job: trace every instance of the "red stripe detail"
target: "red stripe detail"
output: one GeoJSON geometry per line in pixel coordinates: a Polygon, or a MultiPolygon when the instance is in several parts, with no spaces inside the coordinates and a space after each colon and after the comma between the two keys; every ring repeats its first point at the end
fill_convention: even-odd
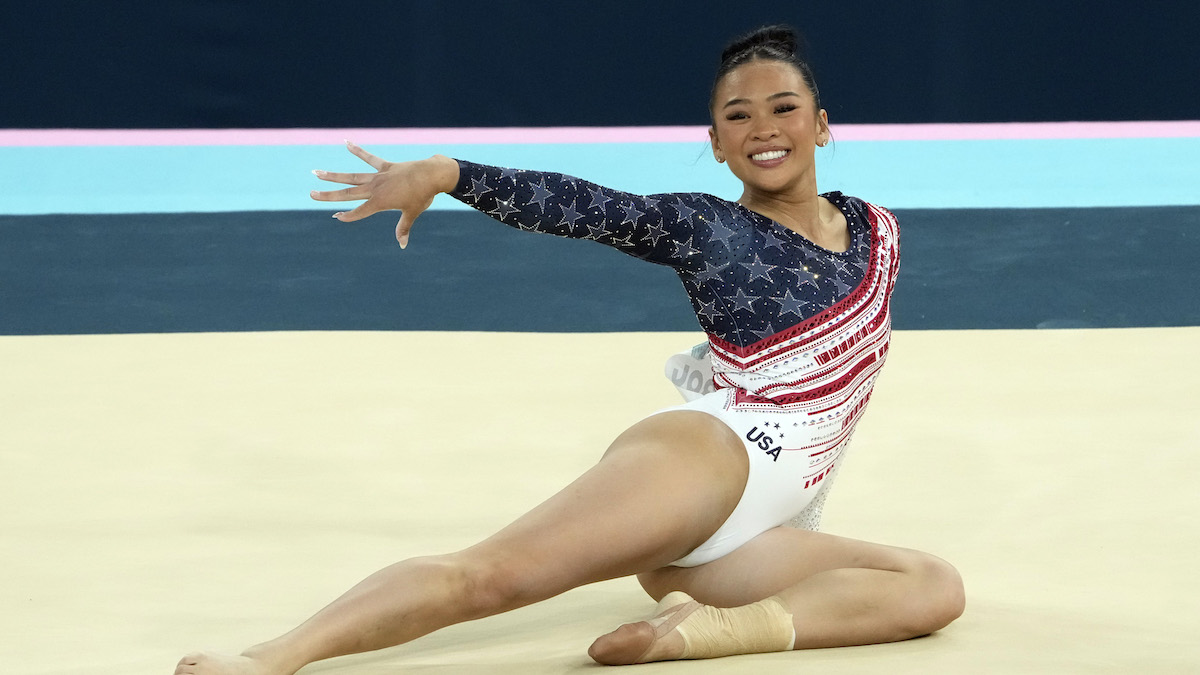
{"type": "Polygon", "coordinates": [[[867,296],[875,296],[878,291],[877,274],[879,266],[879,244],[883,241],[879,231],[881,214],[876,212],[876,207],[868,204],[867,216],[871,231],[870,257],[867,270],[861,283],[846,297],[832,306],[798,324],[752,344],[742,347],[710,335],[710,340],[716,347],[743,360],[757,355],[764,350],[822,325],[829,325],[828,331],[813,336],[814,340],[842,327],[829,324],[829,319],[841,313],[853,311],[844,321],[862,312],[870,303],[859,304],[859,300],[867,296]]]}

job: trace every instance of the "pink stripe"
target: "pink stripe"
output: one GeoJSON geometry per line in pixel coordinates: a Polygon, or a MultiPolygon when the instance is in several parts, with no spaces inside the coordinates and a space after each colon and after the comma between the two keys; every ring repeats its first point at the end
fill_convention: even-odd
{"type": "Polygon", "coordinates": [[[1062,122],[1028,123],[931,124],[831,125],[835,141],[966,140],[1058,139],[1200,137],[1200,121],[1137,121],[1133,122],[1062,122]]]}
{"type": "Polygon", "coordinates": [[[0,130],[0,146],[112,146],[275,145],[337,145],[346,138],[362,145],[469,144],[545,144],[590,143],[707,142],[707,127],[546,127],[542,128],[443,128],[271,129],[87,130],[58,129],[44,130],[0,130]]]}
{"type": "MultiPolygon", "coordinates": [[[[40,130],[0,129],[0,147],[43,146],[335,145],[346,139],[367,145],[630,143],[705,143],[708,137],[708,128],[703,126],[660,126],[656,127],[435,128],[285,129],[193,129],[147,130],[102,129],[98,130],[55,129],[40,130]]],[[[1140,121],[1136,122],[1071,122],[1037,123],[833,125],[834,139],[840,141],[969,140],[1194,137],[1200,137],[1200,121],[1140,121]]]]}

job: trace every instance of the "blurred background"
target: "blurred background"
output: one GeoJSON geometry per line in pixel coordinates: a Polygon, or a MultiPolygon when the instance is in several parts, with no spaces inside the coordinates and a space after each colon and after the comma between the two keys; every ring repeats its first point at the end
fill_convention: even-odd
{"type": "Polygon", "coordinates": [[[832,121],[866,123],[1175,120],[1200,118],[1200,48],[1200,4],[1192,0],[1152,0],[1144,3],[1026,0],[804,1],[539,2],[518,0],[503,2],[354,2],[191,0],[84,2],[51,0],[35,3],[3,2],[0,128],[444,127],[693,125],[707,123],[705,103],[720,50],[734,35],[768,23],[787,22],[802,32],[832,121]]]}

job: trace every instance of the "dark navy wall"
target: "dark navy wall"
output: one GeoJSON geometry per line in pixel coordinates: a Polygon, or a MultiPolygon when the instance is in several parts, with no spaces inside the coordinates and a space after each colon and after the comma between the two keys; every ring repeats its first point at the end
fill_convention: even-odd
{"type": "Polygon", "coordinates": [[[163,0],[156,2],[5,1],[0,6],[3,23],[0,128],[41,128],[642,125],[706,123],[705,103],[717,54],[730,36],[763,23],[785,21],[805,30],[826,105],[835,121],[860,123],[1190,119],[1200,118],[1200,48],[1200,3],[1195,0],[1060,2],[1044,0],[939,0],[900,2],[805,1],[640,2],[311,1],[163,0]]]}

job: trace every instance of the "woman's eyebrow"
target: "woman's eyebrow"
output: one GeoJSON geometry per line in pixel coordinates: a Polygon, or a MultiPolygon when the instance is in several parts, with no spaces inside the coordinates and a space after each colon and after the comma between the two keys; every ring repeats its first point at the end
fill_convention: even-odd
{"type": "MultiPolygon", "coordinates": [[[[769,95],[766,100],[770,101],[785,97],[791,96],[800,97],[798,93],[790,91],[786,91],[769,95]]],[[[749,100],[745,98],[739,98],[733,99],[724,104],[723,109],[733,105],[749,103],[749,100]]]]}

